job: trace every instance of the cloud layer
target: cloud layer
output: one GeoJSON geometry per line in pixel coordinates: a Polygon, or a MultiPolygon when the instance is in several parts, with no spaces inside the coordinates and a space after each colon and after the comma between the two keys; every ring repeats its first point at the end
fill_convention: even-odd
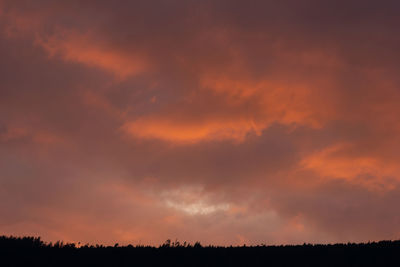
{"type": "Polygon", "coordinates": [[[239,244],[367,241],[377,239],[395,239],[399,237],[400,170],[397,163],[400,159],[399,80],[400,60],[398,30],[400,5],[395,1],[337,1],[329,3],[314,0],[300,1],[174,1],[122,1],[117,4],[109,1],[0,1],[0,197],[0,233],[40,235],[45,239],[87,242],[159,244],[168,238],[224,245],[239,244]]]}

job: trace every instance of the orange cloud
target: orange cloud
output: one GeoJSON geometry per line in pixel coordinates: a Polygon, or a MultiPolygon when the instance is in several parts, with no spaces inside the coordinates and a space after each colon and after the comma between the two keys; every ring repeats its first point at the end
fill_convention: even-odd
{"type": "Polygon", "coordinates": [[[395,164],[383,158],[365,154],[356,155],[352,152],[358,148],[349,143],[339,143],[316,152],[303,159],[300,164],[303,168],[311,170],[317,173],[322,179],[342,179],[350,183],[361,185],[373,190],[386,190],[393,189],[399,181],[400,168],[395,164]]]}
{"type": "Polygon", "coordinates": [[[132,51],[128,54],[117,50],[117,48],[108,46],[97,39],[90,36],[90,34],[84,34],[70,31],[60,30],[57,34],[54,35],[37,38],[36,43],[41,46],[52,56],[57,56],[67,61],[82,63],[90,67],[96,67],[113,73],[119,78],[123,79],[129,76],[136,75],[148,69],[149,65],[144,56],[139,53],[141,52],[132,51]]]}
{"type": "MultiPolygon", "coordinates": [[[[54,26],[53,34],[46,32],[44,29],[54,10],[45,8],[25,13],[18,10],[10,9],[3,16],[1,13],[1,2],[0,5],[0,14],[5,23],[4,32],[9,37],[15,37],[32,36],[35,44],[42,47],[52,57],[60,58],[66,61],[80,63],[90,67],[98,68],[113,73],[117,78],[122,79],[140,74],[149,68],[149,62],[144,55],[140,51],[136,51],[134,47],[131,47],[131,51],[125,51],[95,36],[89,29],[78,29],[74,30],[58,25],[54,26]]],[[[55,4],[52,8],[58,9],[55,4]]]]}
{"type": "Polygon", "coordinates": [[[255,105],[254,116],[259,115],[262,122],[261,130],[267,128],[271,123],[276,122],[286,125],[294,124],[307,125],[316,128],[320,128],[333,110],[328,110],[329,104],[320,110],[320,103],[314,102],[317,100],[326,102],[326,100],[317,95],[315,86],[311,84],[292,84],[284,81],[268,80],[263,80],[259,81],[255,80],[229,77],[225,77],[211,78],[208,77],[203,80],[203,86],[213,91],[226,97],[227,101],[230,105],[242,105],[243,112],[247,111],[245,107],[251,105],[255,105]]]}
{"type": "Polygon", "coordinates": [[[329,103],[324,104],[325,99],[319,99],[319,96],[314,95],[314,89],[305,85],[293,85],[271,81],[263,81],[257,82],[223,77],[215,79],[204,79],[199,93],[211,94],[210,98],[215,98],[221,101],[214,114],[207,111],[208,106],[203,106],[204,114],[199,110],[193,112],[193,106],[199,105],[195,97],[190,98],[185,104],[176,106],[173,113],[148,115],[132,121],[128,121],[121,129],[136,138],[151,139],[158,139],[171,142],[184,143],[193,143],[214,140],[230,140],[241,142],[250,134],[261,135],[264,130],[274,123],[295,127],[299,125],[304,125],[314,128],[321,128],[326,121],[335,116],[329,103]]]}
{"type": "Polygon", "coordinates": [[[240,141],[244,140],[246,135],[252,132],[257,133],[257,127],[254,122],[243,120],[236,120],[229,121],[225,120],[215,121],[208,121],[204,123],[196,123],[173,121],[168,120],[168,118],[142,118],[135,121],[126,123],[121,129],[136,138],[149,139],[158,139],[166,141],[181,143],[194,143],[207,140],[221,140],[228,139],[240,141]]]}

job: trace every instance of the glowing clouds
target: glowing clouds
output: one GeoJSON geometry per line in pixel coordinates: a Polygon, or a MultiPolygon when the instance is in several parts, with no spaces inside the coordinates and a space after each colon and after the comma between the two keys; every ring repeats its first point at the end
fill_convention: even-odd
{"type": "Polygon", "coordinates": [[[371,190],[388,190],[393,189],[398,185],[399,181],[400,169],[394,164],[389,161],[384,161],[377,156],[361,154],[357,153],[357,149],[354,145],[347,143],[341,143],[326,148],[321,151],[316,152],[305,158],[300,163],[302,167],[316,172],[321,179],[342,179],[350,183],[364,186],[371,190]]]}
{"type": "Polygon", "coordinates": [[[200,188],[194,187],[184,187],[184,188],[168,191],[162,193],[162,197],[164,200],[166,206],[177,210],[190,215],[207,215],[212,214],[216,212],[224,212],[230,210],[230,205],[227,203],[213,203],[213,202],[209,195],[200,188]]]}
{"type": "Polygon", "coordinates": [[[317,96],[314,88],[307,88],[307,85],[293,85],[271,81],[253,81],[224,78],[216,79],[207,79],[202,82],[198,94],[204,94],[211,103],[216,100],[221,101],[212,106],[198,100],[194,97],[189,97],[169,110],[163,110],[159,113],[141,117],[135,120],[126,122],[121,129],[135,138],[142,139],[159,139],[164,141],[180,143],[195,143],[203,141],[224,140],[231,140],[237,142],[243,142],[250,135],[261,136],[262,132],[275,123],[284,125],[293,128],[304,125],[314,128],[321,128],[323,124],[331,119],[332,115],[330,104],[328,102],[323,109],[319,109],[326,100],[317,96]]]}
{"type": "Polygon", "coordinates": [[[201,124],[196,123],[191,125],[190,122],[183,123],[172,121],[168,121],[168,118],[163,119],[162,117],[157,119],[147,118],[142,118],[136,121],[125,124],[122,129],[134,137],[141,139],[160,139],[166,141],[180,143],[196,143],[200,141],[225,140],[225,139],[239,141],[243,141],[247,134],[251,132],[256,132],[253,122],[239,121],[211,121],[201,124]]]}
{"type": "Polygon", "coordinates": [[[158,244],[169,238],[226,245],[241,243],[283,243],[364,241],[369,239],[398,238],[400,190],[400,108],[398,15],[399,5],[395,0],[386,2],[353,0],[342,2],[309,0],[299,1],[238,1],[234,0],[198,1],[123,1],[117,5],[109,1],[22,1],[0,0],[0,133],[0,231],[11,234],[39,234],[51,242],[60,238],[85,242],[140,242],[144,244],[158,244]]]}
{"type": "Polygon", "coordinates": [[[119,48],[109,47],[105,44],[101,44],[101,40],[95,38],[91,38],[90,34],[82,34],[71,32],[65,32],[61,31],[55,35],[49,36],[42,39],[38,39],[36,43],[43,47],[51,56],[58,56],[67,61],[82,63],[90,67],[97,67],[113,73],[119,78],[125,78],[132,75],[136,75],[149,68],[148,64],[144,58],[140,53],[133,51],[128,54],[118,51],[119,48]]]}
{"type": "Polygon", "coordinates": [[[178,203],[167,200],[166,203],[168,207],[171,207],[184,212],[190,215],[202,215],[211,214],[215,212],[221,211],[225,211],[229,209],[229,205],[227,204],[217,204],[219,205],[206,204],[201,201],[196,202],[194,203],[186,204],[178,203]]]}

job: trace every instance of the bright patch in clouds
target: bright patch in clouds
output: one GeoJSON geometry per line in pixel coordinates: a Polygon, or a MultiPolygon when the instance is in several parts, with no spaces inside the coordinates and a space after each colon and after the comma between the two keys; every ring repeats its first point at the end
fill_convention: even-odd
{"type": "Polygon", "coordinates": [[[201,188],[195,187],[188,187],[177,190],[168,191],[163,193],[163,200],[166,206],[180,211],[190,215],[205,215],[217,212],[226,211],[231,207],[228,203],[213,203],[209,195],[205,194],[201,188]]]}

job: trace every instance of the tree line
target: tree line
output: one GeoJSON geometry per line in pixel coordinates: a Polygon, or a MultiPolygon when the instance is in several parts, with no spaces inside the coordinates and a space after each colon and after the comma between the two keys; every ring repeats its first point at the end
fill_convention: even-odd
{"type": "Polygon", "coordinates": [[[222,246],[202,245],[198,242],[193,244],[186,242],[173,241],[169,240],[158,246],[133,245],[121,246],[117,243],[112,246],[66,243],[60,241],[53,243],[44,242],[40,237],[26,237],[0,236],[0,266],[400,266],[400,241],[385,241],[362,243],[330,244],[313,244],[270,246],[264,244],[255,246],[222,246]]]}

